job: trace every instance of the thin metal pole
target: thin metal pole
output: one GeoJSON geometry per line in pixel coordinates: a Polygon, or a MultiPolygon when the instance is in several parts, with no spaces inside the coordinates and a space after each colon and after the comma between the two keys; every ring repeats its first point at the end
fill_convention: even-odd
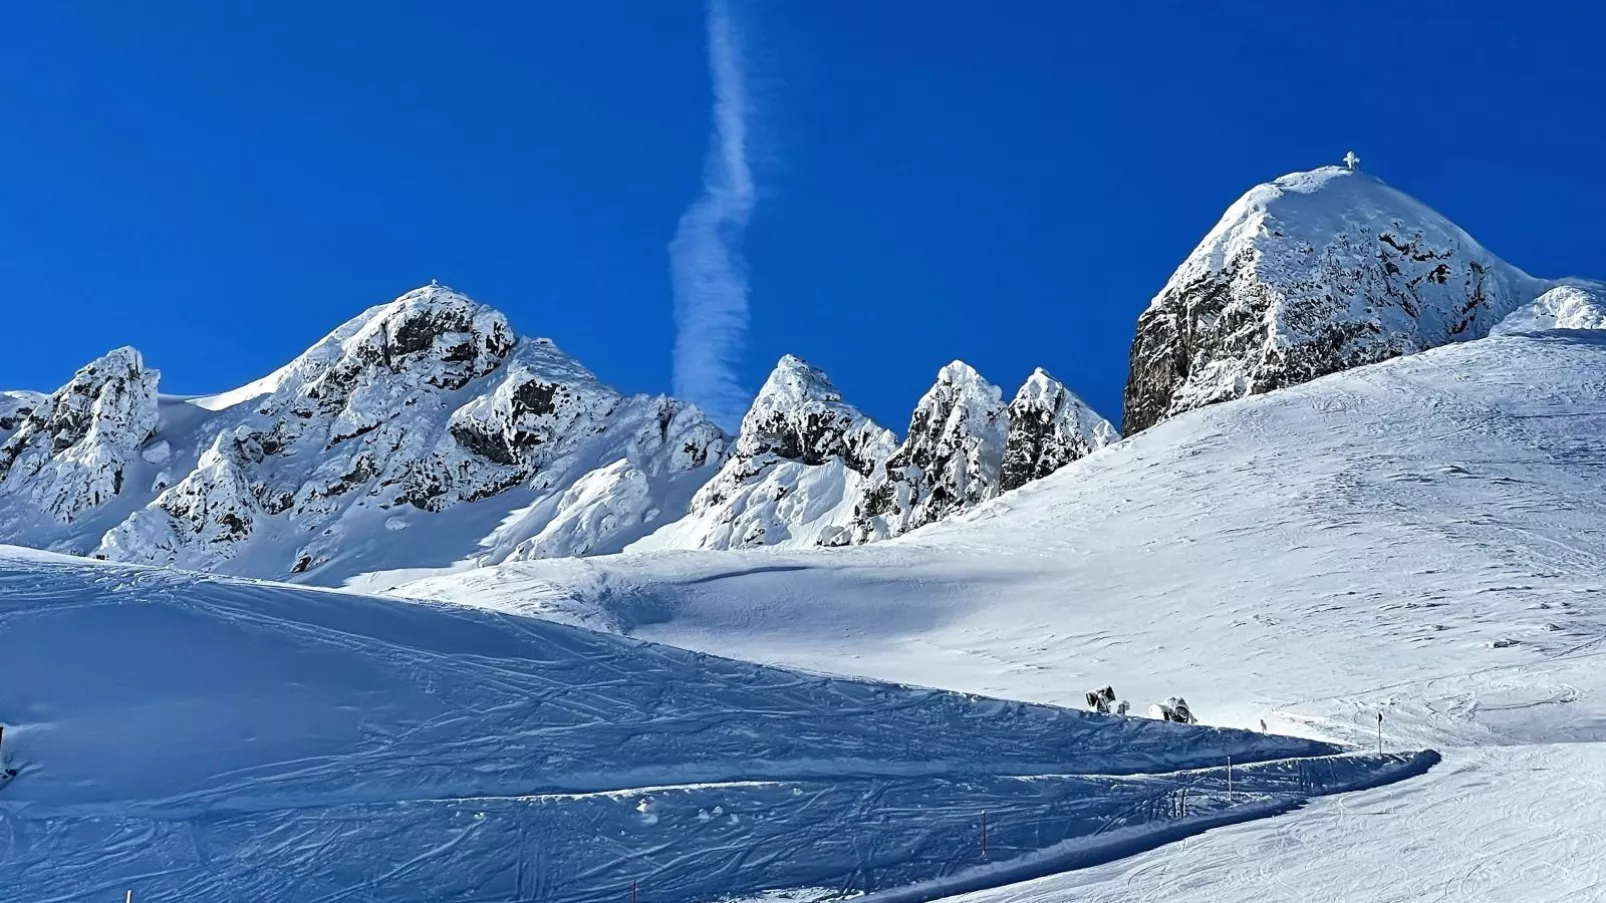
{"type": "Polygon", "coordinates": [[[1383,717],[1382,712],[1378,712],[1377,717],[1378,748],[1380,757],[1383,754],[1383,737],[1382,733],[1383,717]]]}
{"type": "Polygon", "coordinates": [[[1232,767],[1232,761],[1230,755],[1227,758],[1226,774],[1227,780],[1227,790],[1230,802],[1233,798],[1232,767]]]}
{"type": "Polygon", "coordinates": [[[988,858],[988,838],[987,815],[985,809],[981,814],[981,852],[984,859],[988,858]]]}

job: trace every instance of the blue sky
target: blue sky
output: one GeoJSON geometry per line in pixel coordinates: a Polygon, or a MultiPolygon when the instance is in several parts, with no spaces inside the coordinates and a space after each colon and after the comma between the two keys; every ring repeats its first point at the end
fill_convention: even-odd
{"type": "MultiPolygon", "coordinates": [[[[1446,213],[1498,254],[1538,275],[1606,275],[1606,126],[1598,112],[1606,66],[1596,45],[1606,14],[1581,3],[979,3],[954,0],[735,0],[745,27],[758,198],[745,239],[753,317],[737,378],[754,389],[780,354],[794,351],[828,370],[850,400],[897,429],[942,363],[962,357],[1010,392],[1041,364],[1117,420],[1133,321],[1170,272],[1235,197],[1253,183],[1359,152],[1364,167],[1446,213]]],[[[522,333],[546,335],[625,391],[668,391],[674,326],[667,246],[700,187],[712,119],[703,7],[697,2],[216,2],[76,3],[12,0],[0,14],[8,39],[0,80],[8,127],[0,152],[0,260],[10,341],[0,360],[0,386],[51,389],[87,360],[121,343],[140,347],[170,393],[221,391],[269,371],[363,308],[435,277],[505,311],[522,333]]]]}

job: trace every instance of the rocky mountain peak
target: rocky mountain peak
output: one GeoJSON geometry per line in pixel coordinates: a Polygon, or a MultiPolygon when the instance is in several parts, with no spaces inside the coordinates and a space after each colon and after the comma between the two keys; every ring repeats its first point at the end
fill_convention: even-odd
{"type": "Polygon", "coordinates": [[[735,448],[736,458],[755,459],[767,454],[816,466],[837,457],[860,474],[867,474],[891,449],[890,433],[848,404],[826,374],[795,355],[783,356],[760,390],[743,420],[735,448]]]}
{"type": "Polygon", "coordinates": [[[1132,347],[1125,405],[1127,435],[1182,411],[1302,382],[1329,373],[1450,342],[1481,337],[1511,311],[1533,299],[1545,285],[1486,251],[1466,233],[1425,205],[1368,174],[1326,166],[1254,187],[1235,203],[1182,264],[1140,318],[1132,347]]]}
{"type": "Polygon", "coordinates": [[[1000,491],[1011,490],[1051,474],[1067,464],[1120,439],[1115,428],[1060,382],[1039,367],[1020,388],[1008,409],[1008,429],[1001,471],[1000,491]]]}
{"type": "Polygon", "coordinates": [[[957,360],[941,368],[931,389],[921,398],[912,415],[907,438],[881,469],[880,479],[865,494],[855,513],[854,542],[866,542],[906,532],[970,507],[997,494],[1006,434],[1007,414],[1001,391],[965,362],[957,360]]]}
{"type": "Polygon", "coordinates": [[[147,369],[138,350],[123,346],[79,369],[68,383],[49,396],[37,401],[0,448],[0,495],[26,499],[31,506],[61,522],[70,523],[85,511],[99,506],[123,491],[127,465],[155,432],[159,421],[157,398],[158,371],[147,369]]]}

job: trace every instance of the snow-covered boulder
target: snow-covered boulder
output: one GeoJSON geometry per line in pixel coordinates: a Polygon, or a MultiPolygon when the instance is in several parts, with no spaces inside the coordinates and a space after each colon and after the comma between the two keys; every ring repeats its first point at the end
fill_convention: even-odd
{"type": "Polygon", "coordinates": [[[66,385],[42,401],[28,395],[8,395],[6,420],[16,424],[0,450],[0,500],[9,500],[4,513],[25,519],[29,512],[41,512],[62,523],[73,523],[85,512],[106,503],[124,490],[126,469],[158,427],[157,400],[158,371],[146,369],[138,351],[127,347],[115,350],[79,370],[66,385]],[[28,404],[33,406],[26,414],[19,413],[28,404]]]}
{"type": "Polygon", "coordinates": [[[1119,434],[1112,424],[1099,415],[1060,382],[1039,367],[1023,384],[1008,408],[1008,427],[1002,464],[1000,487],[1005,492],[1048,475],[1069,463],[1118,440],[1119,434]]]}
{"type": "Polygon", "coordinates": [[[1519,308],[1504,319],[1491,330],[1491,334],[1506,334],[1541,331],[1551,329],[1606,329],[1606,284],[1580,281],[1572,281],[1550,289],[1539,296],[1533,303],[1519,308]]]}
{"type": "Polygon", "coordinates": [[[1285,176],[1254,188],[1237,201],[1177,270],[1138,321],[1126,389],[1124,431],[1128,436],[1172,415],[1201,406],[1308,381],[1319,376],[1456,341],[1481,338],[1506,315],[1536,297],[1545,285],[1494,256],[1443,216],[1372,176],[1338,166],[1285,176]]]}
{"type": "Polygon", "coordinates": [[[1008,414],[999,389],[962,361],[954,361],[940,370],[935,384],[921,399],[912,416],[906,440],[881,468],[855,510],[853,540],[867,542],[900,534],[975,506],[999,493],[1008,414]]]}
{"type": "Polygon", "coordinates": [[[744,417],[731,457],[714,477],[698,491],[685,518],[666,527],[632,548],[726,549],[761,546],[845,545],[850,535],[854,506],[869,478],[898,446],[893,434],[844,401],[826,373],[789,354],[780,360],[744,417]]]}

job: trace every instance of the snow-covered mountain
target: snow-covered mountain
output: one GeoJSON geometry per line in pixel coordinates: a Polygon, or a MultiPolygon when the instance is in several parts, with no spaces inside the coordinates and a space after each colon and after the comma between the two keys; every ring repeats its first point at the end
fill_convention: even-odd
{"type": "Polygon", "coordinates": [[[1130,435],[1184,410],[1304,382],[1319,376],[1456,341],[1483,337],[1502,319],[1550,286],[1495,257],[1459,228],[1429,207],[1367,174],[1335,166],[1288,175],[1252,189],[1232,205],[1180,267],[1138,320],[1126,389],[1124,431],[1130,435]]]}
{"type": "MultiPolygon", "coordinates": [[[[0,394],[0,540],[113,560],[321,584],[380,588],[440,571],[518,560],[614,553],[629,547],[703,549],[835,546],[893,536],[973,506],[1000,491],[1007,418],[997,390],[960,361],[945,368],[916,411],[905,443],[845,402],[825,375],[797,357],[784,357],[757,397],[734,443],[697,409],[663,396],[622,396],[544,338],[519,338],[501,313],[447,288],[431,284],[356,316],[275,373],[228,393],[190,398],[158,395],[159,375],[132,349],[120,349],[85,367],[50,397],[24,392],[0,394]]],[[[1016,432],[1034,478],[1110,440],[1110,428],[1044,374],[1021,391],[1040,400],[1020,415],[1044,422],[1016,432]]]]}
{"type": "Polygon", "coordinates": [[[869,481],[898,447],[895,436],[845,401],[824,372],[788,354],[769,376],[743,420],[732,454],[718,473],[693,498],[688,516],[635,545],[634,549],[723,549],[762,546],[833,546],[847,544],[855,507],[869,481]]]}
{"type": "Polygon", "coordinates": [[[1120,436],[1113,426],[1061,383],[1039,367],[1028,379],[1015,396],[1008,409],[1008,428],[1001,467],[1000,490],[1008,491],[1049,475],[1066,465],[1118,440],[1120,436]]]}
{"type": "Polygon", "coordinates": [[[6,420],[17,422],[0,453],[0,534],[11,541],[123,561],[336,584],[359,574],[501,560],[518,547],[531,556],[613,552],[681,514],[690,495],[722,462],[728,438],[696,409],[665,397],[623,397],[545,339],[519,338],[502,314],[442,286],[430,285],[352,318],[280,371],[236,391],[197,399],[157,396],[158,375],[131,349],[121,349],[88,366],[48,399],[8,395],[6,420]]]}
{"type": "Polygon", "coordinates": [[[730,460],[694,499],[687,517],[630,546],[629,550],[837,547],[886,539],[970,509],[1000,493],[1044,476],[1118,439],[1115,429],[1057,381],[1039,368],[1006,409],[999,390],[961,360],[943,367],[911,417],[907,438],[902,442],[845,401],[824,372],[789,354],[779,362],[746,414],[730,460]]]}

